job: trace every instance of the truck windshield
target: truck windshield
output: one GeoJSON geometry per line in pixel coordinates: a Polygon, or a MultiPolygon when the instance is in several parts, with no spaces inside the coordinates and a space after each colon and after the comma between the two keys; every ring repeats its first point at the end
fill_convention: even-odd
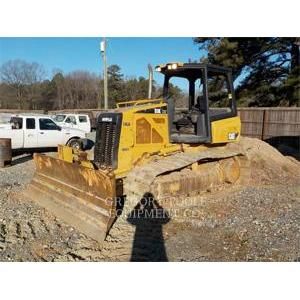
{"type": "Polygon", "coordinates": [[[54,117],[54,121],[59,122],[63,122],[66,117],[66,115],[60,114],[58,115],[57,115],[54,117]]]}

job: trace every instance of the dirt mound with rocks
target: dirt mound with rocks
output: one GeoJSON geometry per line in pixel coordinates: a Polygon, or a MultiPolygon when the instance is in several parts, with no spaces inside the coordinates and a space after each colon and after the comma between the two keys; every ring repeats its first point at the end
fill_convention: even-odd
{"type": "Polygon", "coordinates": [[[300,178],[300,162],[295,159],[294,158],[282,155],[279,151],[265,142],[255,138],[242,137],[239,143],[227,145],[228,147],[235,148],[237,147],[242,148],[246,159],[242,162],[245,164],[244,168],[247,169],[247,178],[244,178],[243,183],[256,184],[273,184],[282,183],[280,184],[288,183],[299,182],[300,178]]]}

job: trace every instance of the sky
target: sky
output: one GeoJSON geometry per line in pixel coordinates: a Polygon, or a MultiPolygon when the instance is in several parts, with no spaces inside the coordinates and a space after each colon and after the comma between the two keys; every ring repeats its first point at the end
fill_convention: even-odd
{"type": "MultiPolygon", "coordinates": [[[[66,73],[76,70],[87,70],[99,74],[102,70],[103,65],[100,53],[100,42],[102,38],[48,38],[0,38],[0,65],[9,60],[20,59],[30,62],[36,62],[44,66],[48,78],[51,78],[55,69],[59,69],[66,73]]],[[[107,37],[107,60],[109,65],[113,64],[117,64],[121,67],[122,73],[126,76],[142,76],[147,77],[147,68],[148,62],[154,66],[161,63],[171,62],[175,61],[186,62],[190,59],[197,60],[206,53],[199,50],[197,45],[194,44],[192,38],[123,38],[107,37]]],[[[162,80],[162,75],[155,74],[155,80],[160,84],[162,80]]]]}

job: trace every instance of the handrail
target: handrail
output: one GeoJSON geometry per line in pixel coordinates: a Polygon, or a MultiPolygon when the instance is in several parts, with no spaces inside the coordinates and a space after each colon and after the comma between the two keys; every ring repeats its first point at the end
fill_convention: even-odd
{"type": "Polygon", "coordinates": [[[131,106],[145,105],[145,104],[163,103],[163,99],[149,99],[147,100],[137,100],[122,102],[117,103],[117,108],[119,108],[131,106]]]}

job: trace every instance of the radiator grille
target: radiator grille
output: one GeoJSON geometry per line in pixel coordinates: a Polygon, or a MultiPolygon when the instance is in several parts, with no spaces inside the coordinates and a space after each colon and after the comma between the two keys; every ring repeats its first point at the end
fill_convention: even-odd
{"type": "Polygon", "coordinates": [[[118,149],[120,130],[120,118],[118,114],[113,115],[109,116],[107,114],[103,114],[99,116],[96,129],[96,140],[94,152],[94,162],[98,168],[117,168],[117,159],[118,149]],[[108,119],[111,121],[102,121],[108,119]]]}

